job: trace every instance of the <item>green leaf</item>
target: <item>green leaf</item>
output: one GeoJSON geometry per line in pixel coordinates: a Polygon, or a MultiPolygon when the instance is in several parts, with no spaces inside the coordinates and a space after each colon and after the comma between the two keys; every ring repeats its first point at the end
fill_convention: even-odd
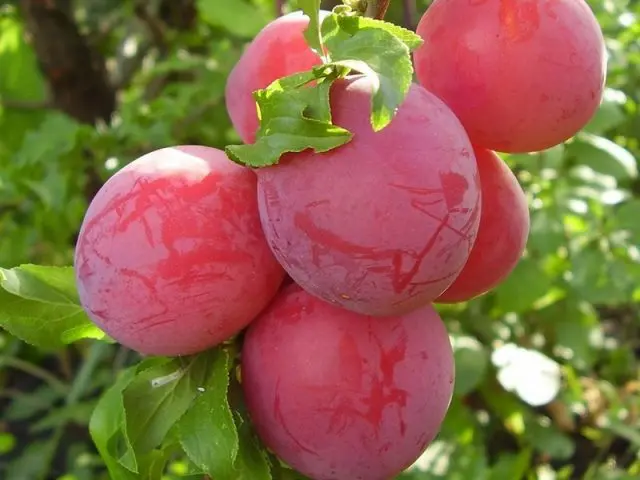
{"type": "Polygon", "coordinates": [[[240,441],[240,446],[236,460],[235,467],[238,475],[235,480],[272,480],[271,470],[267,455],[253,429],[249,421],[237,414],[234,417],[240,441]]]}
{"type": "Polygon", "coordinates": [[[298,6],[310,19],[309,24],[304,33],[304,36],[309,46],[320,55],[323,55],[323,44],[320,29],[321,20],[320,17],[321,0],[298,0],[298,6]]]}
{"type": "Polygon", "coordinates": [[[531,308],[534,302],[542,297],[551,289],[552,285],[551,279],[534,260],[527,258],[523,258],[510,275],[500,286],[496,288],[497,305],[502,312],[522,312],[531,308]]]}
{"type": "MultiPolygon", "coordinates": [[[[159,359],[150,367],[140,371],[123,392],[123,404],[127,415],[126,431],[135,455],[146,454],[161,445],[167,434],[187,411],[198,395],[198,389],[204,385],[214,359],[215,351],[185,358],[159,359]]],[[[125,461],[133,460],[126,456],[125,461]]]]}
{"type": "Polygon", "coordinates": [[[486,374],[489,363],[489,355],[484,346],[473,337],[457,335],[453,335],[452,338],[456,371],[454,393],[458,396],[463,396],[473,391],[481,382],[486,374]]]}
{"type": "Polygon", "coordinates": [[[65,392],[58,391],[47,384],[43,384],[31,392],[14,397],[10,404],[3,412],[3,419],[16,422],[21,420],[25,420],[40,413],[53,409],[54,404],[64,397],[65,392]]]}
{"type": "Polygon", "coordinates": [[[565,460],[571,457],[575,450],[575,443],[570,437],[561,432],[558,428],[553,425],[544,425],[536,421],[531,421],[527,426],[524,435],[537,450],[548,455],[554,459],[565,460]]]}
{"type": "Polygon", "coordinates": [[[461,445],[466,445],[472,443],[475,438],[480,437],[478,430],[478,423],[474,411],[462,403],[462,400],[458,397],[454,397],[450,405],[441,427],[439,437],[442,439],[453,441],[461,445]]]}
{"type": "Polygon", "coordinates": [[[570,155],[576,158],[579,164],[587,166],[600,173],[612,176],[618,180],[624,180],[638,177],[638,168],[634,156],[627,150],[621,146],[606,138],[582,132],[576,136],[574,142],[568,145],[567,149],[570,155]]]}
{"type": "Polygon", "coordinates": [[[338,15],[327,16],[322,25],[323,38],[329,52],[332,63],[356,70],[372,79],[374,86],[372,102],[371,124],[375,132],[381,130],[391,122],[396,110],[404,100],[412,83],[413,71],[409,45],[419,44],[420,38],[398,27],[389,30],[384,22],[359,17],[338,15]],[[395,35],[396,28],[402,34],[402,38],[395,35]]]}
{"type": "Polygon", "coordinates": [[[58,439],[54,436],[50,436],[46,440],[32,441],[28,444],[20,456],[10,462],[7,469],[3,473],[2,480],[44,480],[51,477],[48,476],[50,469],[49,461],[53,456],[58,445],[58,439]]]}
{"type": "Polygon", "coordinates": [[[430,445],[422,456],[415,462],[410,471],[416,473],[415,480],[466,479],[486,479],[487,467],[487,458],[483,448],[479,448],[475,445],[462,445],[456,442],[448,441],[434,441],[430,445]]]}
{"type": "Polygon", "coordinates": [[[635,449],[640,449],[640,432],[634,427],[630,426],[626,424],[618,418],[617,418],[612,415],[608,415],[607,421],[605,425],[605,429],[609,430],[618,436],[627,440],[632,444],[633,444],[635,449]]]}
{"type": "MultiPolygon", "coordinates": [[[[79,123],[67,115],[60,112],[52,112],[46,116],[37,129],[33,129],[25,135],[25,139],[20,149],[15,152],[13,160],[17,165],[29,168],[55,158],[61,157],[74,149],[82,131],[87,131],[88,127],[79,123]]],[[[21,181],[37,194],[44,186],[27,178],[21,181]]],[[[49,205],[51,202],[46,200],[42,202],[49,205]]],[[[40,194],[41,198],[45,196],[40,194]]]]}
{"type": "Polygon", "coordinates": [[[571,284],[582,299],[594,304],[607,305],[626,304],[637,284],[637,279],[631,274],[627,272],[626,265],[618,259],[613,257],[607,252],[602,250],[596,246],[589,246],[575,253],[572,258],[572,273],[571,284]]]}
{"type": "Polygon", "coordinates": [[[237,36],[247,38],[252,38],[269,22],[270,18],[266,13],[255,5],[243,0],[226,0],[217,2],[213,2],[209,0],[197,0],[197,10],[203,21],[211,25],[222,28],[237,36]]]}
{"type": "Polygon", "coordinates": [[[571,299],[567,299],[551,306],[546,310],[540,312],[555,332],[556,345],[566,349],[572,353],[569,363],[582,370],[592,367],[597,358],[596,353],[591,343],[594,334],[599,327],[599,320],[597,314],[589,304],[581,303],[571,299]]]}
{"type": "MultiPolygon", "coordinates": [[[[0,99],[37,102],[45,99],[46,86],[38,65],[36,55],[25,34],[23,23],[17,14],[9,12],[6,16],[0,17],[0,65],[11,67],[0,68],[0,99]]],[[[3,108],[0,101],[0,130],[2,134],[0,138],[0,164],[4,164],[22,144],[25,135],[29,132],[35,130],[48,113],[43,110],[36,110],[3,108]]],[[[0,13],[4,13],[1,8],[0,13]]]]}
{"type": "Polygon", "coordinates": [[[523,449],[517,454],[505,454],[501,455],[496,463],[492,467],[487,480],[502,480],[506,479],[513,480],[519,480],[524,478],[531,463],[533,453],[531,449],[523,449]]]}
{"type": "Polygon", "coordinates": [[[598,135],[618,126],[625,121],[625,115],[623,107],[627,99],[624,93],[618,90],[606,88],[604,93],[603,100],[598,110],[594,116],[584,128],[584,131],[598,135]]]}
{"type": "Polygon", "coordinates": [[[192,462],[213,478],[220,480],[237,480],[238,476],[235,470],[234,465],[238,452],[239,445],[238,434],[227,398],[229,382],[229,371],[231,367],[231,359],[228,351],[221,349],[216,349],[210,355],[208,370],[201,384],[198,388],[199,393],[197,398],[191,407],[180,420],[178,424],[180,443],[192,462]]]}
{"type": "Polygon", "coordinates": [[[327,69],[333,72],[332,67],[319,67],[314,70],[297,74],[275,81],[268,88],[255,93],[261,119],[261,123],[256,142],[250,145],[228,146],[225,151],[234,162],[253,167],[262,167],[277,164],[283,154],[290,152],[299,152],[310,148],[317,152],[324,152],[344,144],[351,140],[352,136],[347,130],[331,124],[329,101],[329,89],[336,75],[327,78],[327,69]],[[314,87],[307,87],[306,84],[317,79],[319,83],[314,87]]]}
{"type": "Polygon", "coordinates": [[[93,401],[72,404],[50,409],[48,413],[42,418],[30,425],[30,432],[36,433],[64,426],[69,423],[83,426],[87,425],[95,405],[93,401]]]}
{"type": "Polygon", "coordinates": [[[420,47],[424,42],[422,38],[414,32],[399,26],[395,24],[367,17],[359,16],[333,15],[339,18],[336,27],[328,23],[325,31],[323,26],[323,33],[336,36],[336,32],[329,29],[339,28],[350,36],[355,35],[359,30],[372,29],[385,31],[398,39],[411,51],[420,47]]]}
{"type": "Polygon", "coordinates": [[[617,230],[625,230],[629,232],[632,238],[631,244],[640,244],[640,221],[639,217],[640,207],[640,199],[636,198],[621,205],[616,210],[614,219],[617,230]]]}
{"type": "Polygon", "coordinates": [[[127,420],[122,395],[123,390],[134,380],[137,368],[133,367],[122,372],[115,384],[104,393],[98,402],[90,420],[89,427],[90,434],[97,449],[106,465],[111,477],[124,480],[134,480],[140,478],[136,475],[137,464],[132,465],[132,468],[125,468],[118,460],[118,452],[122,449],[133,450],[127,432],[126,424],[127,420]]]}
{"type": "Polygon", "coordinates": [[[75,280],[72,267],[52,267],[32,265],[23,265],[10,269],[0,268],[0,305],[0,325],[15,336],[26,342],[45,349],[58,348],[83,338],[103,339],[106,335],[94,325],[86,315],[80,305],[75,285],[75,280]]]}

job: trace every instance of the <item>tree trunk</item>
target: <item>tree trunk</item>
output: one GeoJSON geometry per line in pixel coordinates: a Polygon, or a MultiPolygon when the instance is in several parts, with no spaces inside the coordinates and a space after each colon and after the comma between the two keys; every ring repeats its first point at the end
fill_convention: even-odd
{"type": "Polygon", "coordinates": [[[86,40],[81,34],[73,16],[70,0],[20,0],[21,11],[42,71],[48,82],[51,95],[51,105],[82,123],[93,124],[100,120],[109,123],[116,108],[116,94],[109,82],[104,59],[99,53],[91,48],[86,40]]]}

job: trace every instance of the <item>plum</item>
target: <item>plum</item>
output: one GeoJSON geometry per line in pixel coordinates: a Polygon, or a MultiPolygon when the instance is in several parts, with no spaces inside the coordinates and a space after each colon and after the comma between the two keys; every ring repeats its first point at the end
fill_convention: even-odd
{"type": "MultiPolygon", "coordinates": [[[[253,92],[265,88],[275,80],[296,73],[306,71],[321,64],[320,57],[310,49],[304,37],[304,32],[309,23],[309,17],[297,11],[280,17],[266,25],[248,46],[231,72],[227,80],[225,94],[227,110],[234,127],[244,143],[253,143],[259,126],[256,103],[253,97],[253,92]]],[[[323,19],[329,12],[320,11],[320,15],[323,19]]]]}
{"type": "Polygon", "coordinates": [[[598,108],[604,89],[606,74],[606,50],[602,33],[594,14],[585,0],[435,0],[418,23],[417,32],[425,41],[414,53],[415,70],[420,83],[444,101],[460,119],[474,145],[503,152],[524,152],[542,150],[567,140],[587,124],[598,108]]]}
{"type": "Polygon", "coordinates": [[[227,340],[249,324],[275,295],[284,276],[284,272],[270,251],[260,225],[256,196],[256,178],[253,172],[230,161],[221,150],[201,146],[183,146],[153,151],[132,162],[111,176],[92,201],[83,220],[75,252],[75,271],[81,303],[90,318],[116,341],[142,354],[176,356],[196,353],[227,340]]]}
{"type": "Polygon", "coordinates": [[[384,316],[404,313],[427,304],[444,292],[458,275],[467,260],[476,236],[481,211],[479,178],[472,145],[459,121],[441,100],[414,83],[390,124],[382,130],[374,133],[370,122],[372,82],[368,77],[355,76],[333,84],[330,97],[334,123],[353,132],[354,137],[348,144],[321,154],[308,150],[283,156],[279,164],[257,170],[260,217],[266,237],[276,257],[294,281],[310,293],[329,302],[363,314],[384,316]]]}
{"type": "Polygon", "coordinates": [[[447,331],[436,311],[429,305],[402,316],[382,318],[362,315],[331,305],[309,294],[294,284],[284,288],[269,306],[247,330],[242,351],[242,385],[249,413],[258,434],[265,444],[291,467],[316,480],[386,480],[394,477],[414,462],[437,435],[451,400],[454,382],[454,360],[447,331]]]}
{"type": "Polygon", "coordinates": [[[442,303],[453,303],[465,301],[485,293],[500,284],[515,268],[525,249],[529,232],[530,220],[527,199],[515,176],[506,164],[495,152],[485,149],[476,148],[474,152],[477,160],[480,175],[482,202],[482,209],[477,237],[468,260],[458,277],[435,302],[442,303]]]}

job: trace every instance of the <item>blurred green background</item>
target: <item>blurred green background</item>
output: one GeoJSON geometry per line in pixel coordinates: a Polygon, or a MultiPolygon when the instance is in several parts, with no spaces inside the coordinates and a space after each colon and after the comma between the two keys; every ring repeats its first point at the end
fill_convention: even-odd
{"type": "MultiPolygon", "coordinates": [[[[640,479],[640,203],[640,0],[590,0],[605,34],[609,56],[608,88],[599,112],[585,130],[565,144],[539,154],[506,156],[530,198],[532,228],[526,255],[509,279],[492,293],[468,303],[440,309],[448,325],[456,352],[457,372],[455,397],[439,438],[403,478],[418,480],[435,479],[513,480],[522,479],[640,479]]],[[[289,12],[291,4],[269,0],[23,0],[0,3],[0,266],[11,267],[24,263],[71,265],[74,240],[89,199],[109,175],[137,157],[156,148],[185,143],[222,147],[239,141],[225,112],[223,92],[227,75],[248,41],[282,8],[289,12]]],[[[108,478],[88,436],[87,422],[100,392],[114,381],[117,372],[138,359],[136,355],[119,346],[87,342],[43,353],[0,331],[0,478],[7,480],[90,480],[108,478]]],[[[392,0],[387,19],[413,28],[429,1],[392,0]]],[[[166,478],[179,478],[180,463],[176,463],[166,478]]]]}

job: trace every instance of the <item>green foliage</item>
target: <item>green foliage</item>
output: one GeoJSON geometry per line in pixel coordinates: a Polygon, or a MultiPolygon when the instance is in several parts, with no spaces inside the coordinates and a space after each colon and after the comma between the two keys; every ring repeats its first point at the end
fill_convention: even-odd
{"type": "Polygon", "coordinates": [[[0,294],[0,326],[22,340],[38,347],[47,349],[60,347],[83,338],[91,338],[100,339],[104,338],[104,333],[95,327],[89,320],[80,305],[76,291],[73,267],[44,267],[33,265],[24,265],[11,269],[0,269],[0,294]]]}
{"type": "Polygon", "coordinates": [[[232,160],[247,166],[258,167],[274,165],[278,163],[282,155],[289,152],[299,152],[309,148],[317,152],[325,152],[349,142],[353,136],[348,131],[332,124],[329,100],[329,91],[333,82],[355,71],[373,79],[371,123],[375,132],[389,125],[397,108],[405,98],[411,84],[413,73],[410,52],[422,43],[420,37],[408,30],[384,22],[352,15],[348,8],[343,7],[328,15],[321,22],[318,12],[319,1],[301,2],[302,9],[311,17],[305,36],[316,52],[322,52],[323,65],[306,72],[298,73],[275,81],[265,89],[254,93],[261,123],[254,143],[246,145],[228,146],[226,151],[232,160]]]}
{"type": "Polygon", "coordinates": [[[266,89],[256,92],[255,96],[261,117],[261,123],[256,142],[252,144],[227,146],[226,151],[232,160],[248,166],[257,167],[273,165],[277,164],[284,153],[302,151],[310,147],[317,152],[325,152],[348,142],[351,138],[350,132],[331,123],[331,114],[329,104],[329,90],[333,81],[337,76],[333,71],[329,72],[331,76],[325,76],[324,67],[320,67],[311,71],[294,75],[275,81],[266,89]],[[311,88],[305,85],[317,79],[316,87],[311,88]]]}
{"type": "MultiPolygon", "coordinates": [[[[161,478],[158,472],[166,467],[163,479],[201,478],[204,471],[219,479],[299,478],[262,449],[244,412],[231,362],[236,353],[226,347],[184,359],[141,359],[120,346],[91,340],[105,336],[88,321],[79,306],[70,268],[74,239],[87,204],[87,165],[103,180],[144,152],[168,145],[194,143],[221,147],[239,142],[224,109],[224,87],[227,75],[248,41],[274,16],[273,2],[265,0],[196,1],[197,16],[190,29],[164,25],[163,46],[156,46],[147,28],[122,1],[85,1],[76,16],[106,59],[114,79],[127,78],[120,88],[118,109],[111,125],[85,126],[53,109],[38,106],[45,98],[44,82],[17,9],[0,6],[0,66],[0,74],[0,285],[0,478],[11,480],[58,478],[68,480],[161,478]],[[137,55],[145,60],[130,78],[126,74],[137,55]],[[61,266],[44,269],[31,263],[61,266]]],[[[607,89],[602,107],[584,131],[563,145],[535,154],[505,156],[529,195],[532,226],[526,256],[505,283],[490,294],[461,305],[438,307],[451,333],[457,372],[455,396],[440,435],[421,459],[402,476],[407,479],[631,479],[640,476],[640,395],[639,376],[640,298],[640,164],[640,3],[626,0],[589,1],[603,27],[610,56],[607,89]],[[539,406],[541,395],[553,400],[539,406]]],[[[403,59],[416,45],[414,37],[399,29],[380,33],[369,20],[333,16],[313,36],[321,34],[337,77],[348,67],[376,77],[382,86],[374,100],[373,125],[383,127],[408,88],[411,73],[403,59]],[[372,41],[389,43],[383,55],[369,50],[372,41]],[[351,47],[332,45],[338,37],[351,47]],[[382,65],[367,69],[362,62],[382,65]],[[399,67],[402,75],[388,74],[399,67]]],[[[279,93],[283,81],[272,84],[258,99],[262,115],[275,121],[259,135],[268,145],[240,155],[251,165],[274,163],[287,149],[279,143],[290,131],[312,125],[303,142],[320,140],[320,150],[349,140],[346,133],[330,126],[325,82],[296,95],[279,93]],[[300,106],[296,118],[279,115],[279,105],[290,100],[300,106]]],[[[400,25],[403,21],[402,2],[391,2],[387,18],[400,25]]],[[[329,74],[320,70],[301,77],[301,85],[329,74]]],[[[428,2],[418,1],[418,12],[424,11],[428,2]]]]}

